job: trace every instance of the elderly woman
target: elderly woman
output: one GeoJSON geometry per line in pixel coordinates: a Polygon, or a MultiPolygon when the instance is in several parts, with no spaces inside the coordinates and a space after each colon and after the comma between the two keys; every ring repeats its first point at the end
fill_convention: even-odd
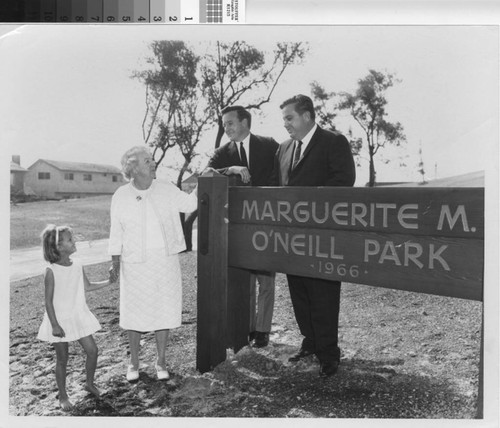
{"type": "Polygon", "coordinates": [[[112,257],[112,266],[110,270],[112,277],[121,276],[120,285],[120,326],[128,332],[130,359],[127,371],[127,380],[133,382],[139,378],[139,356],[141,333],[155,331],[157,355],[155,366],[158,379],[164,380],[169,378],[165,359],[166,345],[170,329],[181,326],[182,296],[181,274],[178,253],[186,250],[179,212],[189,213],[197,208],[196,191],[191,194],[184,193],[172,184],[155,180],[156,176],[156,166],[151,154],[145,147],[138,146],[130,149],[122,156],[122,173],[129,183],[117,189],[112,198],[111,207],[111,225],[108,252],[112,257]]]}

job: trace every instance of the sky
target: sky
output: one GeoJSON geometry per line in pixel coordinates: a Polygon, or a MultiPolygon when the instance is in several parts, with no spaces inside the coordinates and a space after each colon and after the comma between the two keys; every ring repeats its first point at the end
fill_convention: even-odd
{"type": "MultiPolygon", "coordinates": [[[[310,82],[317,81],[328,91],[355,91],[358,79],[365,77],[370,69],[396,74],[399,81],[388,92],[388,120],[402,123],[407,143],[399,150],[383,149],[375,159],[378,181],[419,181],[418,165],[420,147],[427,180],[494,168],[491,154],[498,156],[498,28],[491,26],[309,26],[275,25],[230,26],[222,32],[213,26],[177,27],[145,25],[124,26],[102,25],[73,26],[57,24],[22,26],[0,37],[0,118],[0,140],[8,155],[20,155],[22,167],[28,168],[39,158],[118,165],[122,153],[131,146],[143,144],[141,125],[145,110],[145,88],[139,81],[130,77],[133,71],[144,69],[149,43],[154,40],[167,39],[183,40],[202,53],[207,49],[206,42],[243,40],[270,54],[277,41],[307,41],[309,51],[303,64],[287,68],[271,99],[254,118],[251,130],[256,134],[272,136],[280,143],[289,137],[283,127],[279,106],[282,101],[297,93],[310,94],[310,82]],[[399,165],[403,155],[406,166],[399,165]]],[[[215,131],[204,134],[195,166],[203,169],[213,149],[215,131]]],[[[339,116],[337,128],[344,133],[351,129],[355,136],[364,137],[359,126],[345,113],[339,116]]],[[[369,180],[366,147],[357,172],[356,186],[363,186],[369,180]]],[[[181,158],[171,155],[167,163],[175,168],[181,158]]]]}

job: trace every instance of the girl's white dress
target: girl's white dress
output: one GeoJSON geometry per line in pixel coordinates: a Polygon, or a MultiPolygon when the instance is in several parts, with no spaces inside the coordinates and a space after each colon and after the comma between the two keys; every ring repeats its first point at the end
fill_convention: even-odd
{"type": "Polygon", "coordinates": [[[52,327],[46,311],[45,311],[42,323],[39,329],[37,338],[44,341],[52,342],[65,342],[74,341],[92,334],[101,329],[101,327],[97,319],[89,309],[86,303],[83,276],[83,268],[80,262],[73,261],[70,266],[64,266],[56,264],[51,264],[47,267],[53,272],[54,278],[54,287],[53,304],[57,320],[59,324],[65,332],[65,337],[56,337],[52,335],[52,327]]]}

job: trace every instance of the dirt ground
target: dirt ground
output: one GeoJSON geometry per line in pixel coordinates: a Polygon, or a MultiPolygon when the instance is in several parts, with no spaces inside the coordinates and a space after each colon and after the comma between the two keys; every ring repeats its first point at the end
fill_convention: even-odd
{"type": "MultiPolygon", "coordinates": [[[[119,294],[117,285],[87,295],[89,306],[101,323],[103,329],[94,335],[100,351],[96,383],[104,392],[100,400],[89,396],[83,389],[85,376],[83,352],[78,343],[71,344],[68,372],[68,392],[75,406],[72,416],[121,416],[307,418],[353,418],[470,419],[476,416],[482,304],[477,302],[343,283],[338,346],[342,349],[341,365],[336,376],[325,379],[318,377],[319,366],[314,356],[293,365],[287,358],[296,352],[301,341],[295,321],[284,274],[277,274],[276,302],[270,346],[262,349],[245,347],[236,354],[228,350],[228,359],[212,372],[201,374],[196,371],[196,253],[185,253],[180,256],[184,275],[183,326],[172,331],[167,356],[172,379],[166,382],[156,381],[154,373],[154,338],[152,334],[144,334],[141,356],[140,380],[134,384],[126,382],[127,343],[125,334],[118,326],[118,310],[119,294]]],[[[10,392],[9,415],[14,416],[65,416],[58,406],[54,373],[55,357],[50,345],[36,340],[36,334],[44,312],[42,276],[11,283],[10,346],[10,392]]],[[[107,263],[85,268],[91,280],[99,280],[106,276],[107,263]]]]}

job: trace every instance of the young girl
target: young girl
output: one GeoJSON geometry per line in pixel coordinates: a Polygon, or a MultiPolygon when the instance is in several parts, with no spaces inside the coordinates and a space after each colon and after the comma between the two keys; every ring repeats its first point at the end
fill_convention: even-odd
{"type": "Polygon", "coordinates": [[[101,394],[94,384],[94,376],[97,363],[98,350],[92,334],[101,328],[97,319],[90,311],[87,305],[84,292],[96,290],[111,284],[110,280],[99,282],[89,282],[81,264],[69,258],[76,250],[71,228],[67,226],[48,225],[42,233],[42,242],[44,258],[50,263],[45,272],[45,304],[46,310],[38,334],[38,339],[52,343],[56,353],[56,380],[59,393],[59,399],[62,410],[69,411],[73,406],[68,397],[66,390],[66,370],[68,358],[68,342],[78,340],[87,354],[86,361],[86,384],[85,389],[96,396],[101,394]]]}

